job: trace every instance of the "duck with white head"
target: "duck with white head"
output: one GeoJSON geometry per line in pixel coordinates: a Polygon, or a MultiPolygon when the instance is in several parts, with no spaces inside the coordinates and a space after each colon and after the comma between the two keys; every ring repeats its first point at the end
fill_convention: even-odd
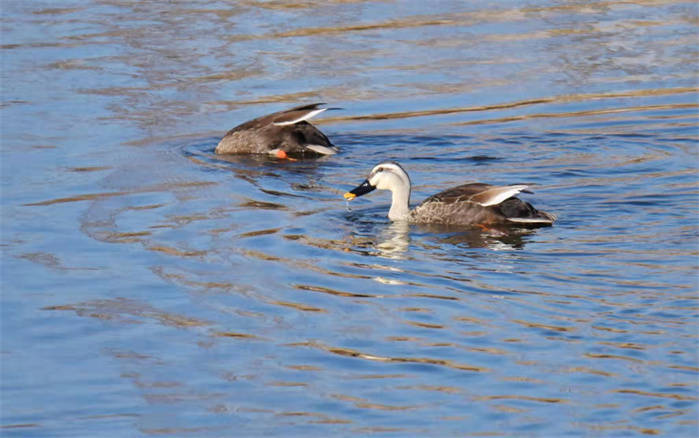
{"type": "Polygon", "coordinates": [[[511,225],[528,226],[550,226],[556,219],[555,215],[538,210],[529,203],[516,197],[520,192],[529,193],[526,185],[495,186],[482,183],[470,183],[451,188],[429,197],[411,211],[409,206],[411,187],[411,182],[407,173],[399,163],[391,161],[385,161],[375,166],[362,184],[344,194],[345,199],[350,200],[376,190],[389,190],[392,194],[392,201],[388,216],[392,221],[406,221],[414,223],[425,223],[467,226],[511,225]]]}

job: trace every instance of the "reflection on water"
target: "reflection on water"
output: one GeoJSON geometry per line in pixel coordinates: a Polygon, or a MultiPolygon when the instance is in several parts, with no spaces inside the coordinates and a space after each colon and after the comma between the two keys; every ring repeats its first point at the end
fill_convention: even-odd
{"type": "Polygon", "coordinates": [[[697,328],[697,166],[696,7],[683,2],[442,2],[436,10],[421,2],[274,2],[104,2],[51,4],[5,1],[1,18],[3,62],[0,113],[2,183],[1,434],[28,436],[265,436],[396,434],[402,436],[491,436],[646,435],[695,436],[699,431],[697,328]],[[387,158],[404,163],[414,181],[413,200],[468,181],[532,184],[537,206],[560,217],[552,228],[469,230],[388,222],[386,193],[354,201],[350,210],[341,196],[374,164],[387,158]],[[323,159],[290,162],[261,157],[216,156],[212,149],[227,129],[255,116],[314,100],[345,108],[317,121],[343,152],[323,159]]]}
{"type": "Polygon", "coordinates": [[[409,225],[404,222],[393,222],[385,230],[378,235],[378,240],[376,247],[381,256],[389,258],[402,258],[404,253],[409,249],[410,240],[409,233],[409,225]]]}

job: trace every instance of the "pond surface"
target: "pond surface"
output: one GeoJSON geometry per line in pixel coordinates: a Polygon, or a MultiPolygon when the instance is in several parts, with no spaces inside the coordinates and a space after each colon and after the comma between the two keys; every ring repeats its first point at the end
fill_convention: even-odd
{"type": "Polygon", "coordinates": [[[688,1],[519,2],[249,1],[2,1],[2,106],[0,110],[2,183],[1,435],[30,437],[219,436],[696,436],[699,432],[697,326],[698,199],[697,3],[688,1]],[[386,217],[390,197],[379,191],[347,204],[341,194],[362,181],[373,165],[387,158],[401,162],[413,178],[413,204],[438,191],[468,181],[533,184],[534,191],[523,198],[560,217],[554,227],[511,231],[449,229],[391,224],[386,217]],[[334,157],[298,162],[213,155],[213,148],[227,129],[259,115],[314,101],[344,108],[318,116],[318,125],[343,151],[334,157]]]}

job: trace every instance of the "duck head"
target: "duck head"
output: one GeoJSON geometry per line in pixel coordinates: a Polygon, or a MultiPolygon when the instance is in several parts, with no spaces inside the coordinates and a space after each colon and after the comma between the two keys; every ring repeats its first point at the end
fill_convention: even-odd
{"type": "Polygon", "coordinates": [[[376,189],[381,190],[390,190],[392,193],[392,204],[388,217],[394,220],[403,219],[408,215],[411,184],[410,180],[406,172],[397,162],[387,161],[377,164],[371,171],[367,179],[361,184],[355,188],[344,194],[345,199],[350,200],[368,193],[376,189]]]}
{"type": "Polygon", "coordinates": [[[406,188],[409,190],[411,184],[408,176],[404,169],[396,162],[387,161],[377,164],[371,171],[367,179],[357,187],[344,194],[345,199],[351,200],[368,193],[376,189],[396,191],[406,188]]]}

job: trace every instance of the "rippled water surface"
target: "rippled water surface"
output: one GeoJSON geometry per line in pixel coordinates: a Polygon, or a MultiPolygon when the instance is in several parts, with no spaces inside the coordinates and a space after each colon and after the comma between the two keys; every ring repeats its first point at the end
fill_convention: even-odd
{"type": "Polygon", "coordinates": [[[698,182],[697,3],[677,1],[528,2],[414,1],[32,1],[2,1],[1,156],[2,172],[1,435],[6,436],[531,436],[696,436],[699,432],[697,326],[698,182]],[[412,176],[414,203],[440,190],[468,181],[533,184],[535,193],[524,198],[560,218],[554,227],[512,231],[451,229],[393,224],[385,217],[390,197],[379,191],[346,205],[341,193],[361,182],[373,165],[384,159],[399,160],[412,176]],[[231,126],[266,113],[318,100],[343,109],[318,116],[318,125],[343,151],[334,157],[299,162],[213,155],[215,143],[231,126]]]}

